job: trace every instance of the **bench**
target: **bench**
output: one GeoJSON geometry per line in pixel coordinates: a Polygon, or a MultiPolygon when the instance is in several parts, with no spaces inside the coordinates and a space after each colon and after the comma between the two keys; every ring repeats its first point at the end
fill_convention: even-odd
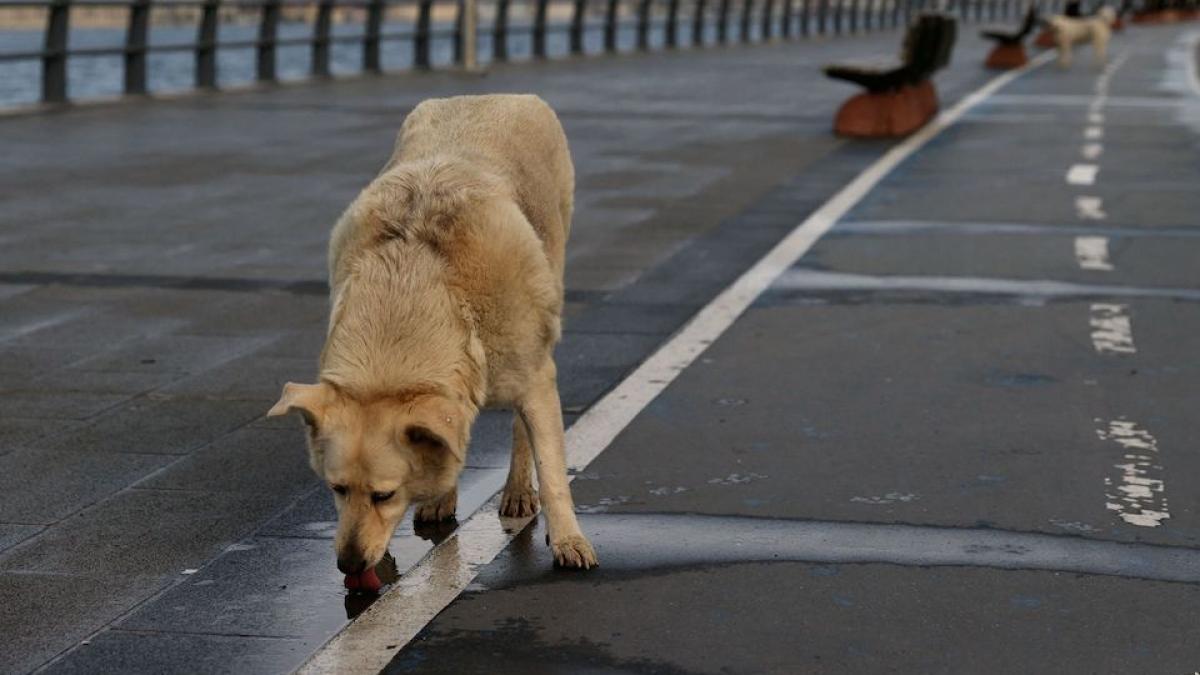
{"type": "Polygon", "coordinates": [[[1023,43],[1025,39],[1033,30],[1037,23],[1037,11],[1036,4],[1031,4],[1020,27],[1016,32],[991,29],[980,30],[980,35],[984,38],[996,42],[995,46],[989,54],[985,62],[986,68],[1004,70],[1022,67],[1029,61],[1023,43]]]}
{"type": "Polygon", "coordinates": [[[824,72],[828,77],[856,83],[867,90],[848,99],[840,108],[835,118],[834,129],[837,135],[864,138],[881,138],[905,136],[917,130],[935,116],[939,107],[937,95],[931,79],[934,73],[949,64],[957,32],[956,20],[948,15],[930,13],[919,16],[906,32],[900,61],[886,64],[835,64],[824,67],[824,72]]]}

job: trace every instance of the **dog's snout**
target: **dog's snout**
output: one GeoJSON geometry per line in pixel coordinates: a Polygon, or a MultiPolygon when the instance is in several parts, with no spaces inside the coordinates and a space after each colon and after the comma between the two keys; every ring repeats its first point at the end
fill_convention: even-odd
{"type": "Polygon", "coordinates": [[[340,552],[337,561],[337,567],[343,574],[352,575],[361,573],[366,568],[366,562],[362,554],[357,551],[340,552]]]}

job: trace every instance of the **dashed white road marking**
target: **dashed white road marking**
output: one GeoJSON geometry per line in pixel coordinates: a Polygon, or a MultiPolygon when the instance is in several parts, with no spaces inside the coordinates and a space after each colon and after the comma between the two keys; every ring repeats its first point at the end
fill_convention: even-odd
{"type": "Polygon", "coordinates": [[[1090,126],[1085,128],[1084,133],[1084,137],[1089,140],[1098,140],[1103,138],[1104,132],[1102,127],[1096,126],[1090,126]]]}
{"type": "Polygon", "coordinates": [[[1112,466],[1120,471],[1118,476],[1105,478],[1107,509],[1114,512],[1126,523],[1142,527],[1159,527],[1163,521],[1170,518],[1169,507],[1162,476],[1163,468],[1159,461],[1159,451],[1155,437],[1149,431],[1124,418],[1109,421],[1096,430],[1100,440],[1111,441],[1121,446],[1124,451],[1122,462],[1112,466]]]}
{"type": "Polygon", "coordinates": [[[1094,184],[1099,170],[1099,166],[1094,164],[1075,164],[1070,167],[1066,176],[1066,181],[1072,185],[1090,185],[1094,184]]]}
{"type": "Polygon", "coordinates": [[[1082,146],[1081,153],[1085,160],[1095,160],[1103,153],[1103,145],[1099,143],[1088,143],[1082,146]]]}
{"type": "Polygon", "coordinates": [[[1074,241],[1075,254],[1080,268],[1088,270],[1110,271],[1114,269],[1109,259],[1108,238],[1101,236],[1077,236],[1074,241]]]}
{"type": "Polygon", "coordinates": [[[1089,112],[1088,117],[1088,122],[1091,124],[1099,125],[1104,123],[1105,119],[1103,114],[1099,112],[1089,112]]]}
{"type": "Polygon", "coordinates": [[[1089,322],[1091,329],[1091,340],[1097,353],[1124,355],[1136,353],[1136,348],[1133,339],[1131,318],[1128,305],[1115,303],[1093,303],[1089,322]]]}
{"type": "MultiPolygon", "coordinates": [[[[702,309],[685,326],[604,397],[587,410],[566,432],[567,460],[571,469],[582,469],[595,459],[635,418],[718,338],[776,279],[812,247],[841,218],[896,167],[995,92],[1028,71],[1046,65],[1054,56],[1048,50],[1021,68],[1005,72],[954,105],[911,136],[890,149],[794,229],[768,253],[702,309]]],[[[503,530],[498,514],[499,497],[497,493],[415,566],[401,576],[386,593],[303,664],[298,673],[349,675],[377,673],[475,579],[481,569],[492,561],[526,524],[515,520],[512,532],[503,530]]],[[[498,491],[504,481],[501,475],[495,487],[498,491]]]]}
{"type": "Polygon", "coordinates": [[[1103,209],[1103,203],[1102,198],[1093,196],[1077,196],[1075,202],[1077,215],[1080,219],[1091,220],[1102,220],[1106,219],[1106,214],[1103,209]]]}

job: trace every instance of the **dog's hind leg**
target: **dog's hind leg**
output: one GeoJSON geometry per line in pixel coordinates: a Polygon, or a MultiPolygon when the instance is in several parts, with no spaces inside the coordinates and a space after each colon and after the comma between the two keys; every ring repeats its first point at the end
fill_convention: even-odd
{"type": "Polygon", "coordinates": [[[533,457],[531,443],[524,423],[519,414],[513,414],[512,453],[509,473],[501,497],[500,516],[518,518],[531,516],[537,513],[539,506],[538,494],[533,485],[533,457]]]}
{"type": "Polygon", "coordinates": [[[456,519],[457,497],[457,488],[452,488],[449,492],[435,499],[418,504],[415,509],[413,517],[414,523],[432,523],[450,521],[456,519]]]}
{"type": "Polygon", "coordinates": [[[559,566],[587,569],[598,565],[597,557],[592,546],[579,527],[568,482],[561,408],[556,382],[556,369],[552,360],[547,359],[522,401],[518,405],[518,411],[527,429],[535,460],[541,499],[545,510],[548,542],[552,549],[555,563],[559,566]]]}

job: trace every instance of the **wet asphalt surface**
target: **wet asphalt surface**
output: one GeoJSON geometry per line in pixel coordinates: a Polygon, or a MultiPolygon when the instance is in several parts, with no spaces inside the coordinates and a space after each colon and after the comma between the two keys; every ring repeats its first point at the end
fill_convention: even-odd
{"type": "MultiPolygon", "coordinates": [[[[793,226],[889,146],[836,140],[828,132],[833,110],[853,89],[818,75],[826,61],[893,53],[900,36],[888,32],[856,37],[503,67],[482,78],[443,72],[292,86],[266,91],[97,107],[0,119],[0,341],[0,672],[291,672],[368,603],[347,594],[333,562],[333,505],[308,467],[298,422],[262,419],[286,381],[311,380],[327,314],[323,280],[326,235],[336,215],[386,159],[404,112],[426,97],[490,91],[535,91],[555,105],[566,127],[577,166],[577,211],[569,254],[567,329],[558,356],[565,417],[571,422],[793,226]]],[[[506,414],[486,414],[478,423],[460,489],[460,518],[489,498],[487,485],[507,467],[509,424],[506,414]]],[[[968,36],[963,61],[938,78],[945,100],[956,100],[988,79],[971,61],[985,46],[968,36]]],[[[400,571],[419,560],[446,532],[414,532],[406,522],[390,547],[400,571]]]]}
{"type": "Polygon", "coordinates": [[[1187,30],[1155,28],[1118,36],[1110,76],[1078,64],[1069,72],[1043,67],[1002,90],[888,176],[632,423],[573,483],[583,528],[592,536],[603,566],[585,574],[553,570],[539,530],[526,531],[392,661],[388,673],[1144,673],[1190,673],[1200,667],[1194,636],[1200,585],[1197,423],[1200,319],[1197,223],[1200,201],[1200,91],[1186,81],[1187,30]],[[1092,184],[1069,184],[1068,169],[1078,163],[1100,167],[1092,184]],[[1101,199],[1103,218],[1077,207],[1078,197],[1101,199]],[[1083,146],[1099,139],[1103,151],[1085,160],[1083,146]],[[1106,243],[1103,265],[1090,253],[1099,237],[1106,243]]]}
{"type": "MultiPolygon", "coordinates": [[[[536,527],[520,537],[389,666],[389,671],[464,673],[1191,672],[1200,663],[1188,640],[1196,587],[1191,558],[1157,563],[1146,547],[1194,549],[1194,377],[1196,158],[1200,118],[1178,57],[1181,28],[1144,28],[1118,38],[1113,53],[1129,58],[1110,78],[1096,185],[1068,186],[1063,176],[1079,159],[1098,72],[1040,69],[1008,87],[891,174],[657,400],[572,484],[583,522],[605,565],[584,575],[553,571],[536,527]],[[1170,512],[1155,528],[1132,525],[1106,506],[1128,481],[1127,454],[1148,456],[1149,501],[1133,505],[1170,512]],[[860,523],[959,533],[922,551],[885,536],[869,556],[856,549],[860,523]],[[1111,270],[1081,269],[1077,238],[1106,236],[1111,270]],[[1121,542],[1121,547],[1069,550],[1075,565],[1062,562],[1055,541],[1121,542]],[[1075,196],[1101,196],[1105,220],[1081,220],[1075,196]],[[1135,352],[1126,348],[1117,315],[1129,318],[1135,352]],[[802,545],[828,532],[841,546],[802,545]]],[[[580,174],[569,270],[567,334],[558,359],[569,423],[742,271],[888,146],[834,140],[827,131],[834,108],[853,90],[815,75],[825,61],[894,51],[897,34],[751,48],[504,68],[481,81],[440,73],[4,120],[3,178],[0,395],[0,629],[9,672],[290,672],[363,606],[343,591],[331,554],[332,506],[307,469],[296,425],[260,419],[284,381],[310,378],[326,309],[320,284],[327,226],[386,155],[402,112],[424,97],[474,91],[538,91],[561,111],[580,174]],[[66,173],[71,187],[51,201],[36,189],[66,173]],[[76,154],[71,170],[43,149],[54,142],[76,154]],[[181,124],[203,141],[181,141],[181,124]]],[[[479,487],[507,466],[507,419],[490,414],[477,427],[460,499],[460,518],[491,496],[479,487]]],[[[953,66],[937,80],[947,104],[984,83],[982,44],[965,31],[953,66]]],[[[415,563],[445,532],[414,532],[406,523],[391,547],[400,571],[415,563]]]]}

